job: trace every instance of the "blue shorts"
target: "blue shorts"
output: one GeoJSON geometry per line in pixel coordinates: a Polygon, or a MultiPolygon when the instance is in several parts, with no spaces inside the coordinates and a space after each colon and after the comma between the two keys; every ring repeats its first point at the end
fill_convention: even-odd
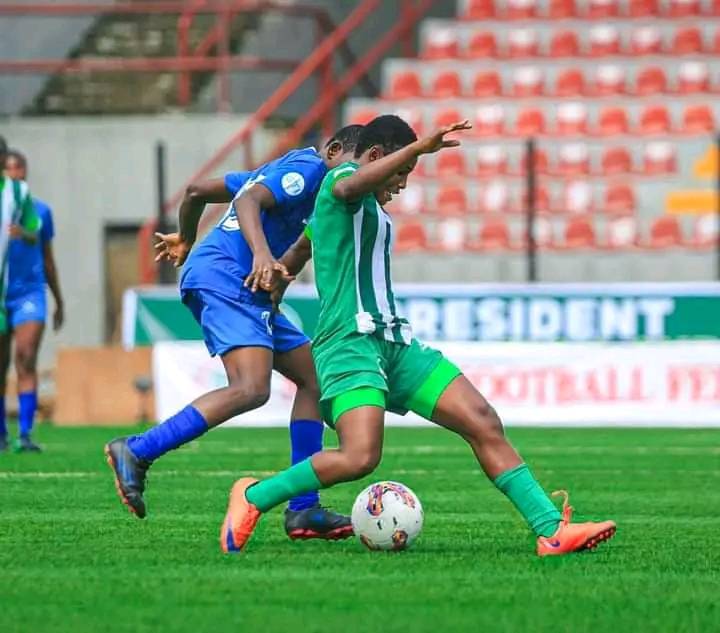
{"type": "Polygon", "coordinates": [[[208,290],[189,289],[181,292],[183,303],[190,309],[195,319],[201,327],[205,343],[210,354],[221,356],[233,349],[241,347],[265,347],[278,353],[288,352],[309,342],[308,337],[297,328],[283,315],[279,313],[273,314],[269,307],[255,305],[227,297],[208,290]]]}
{"type": "Polygon", "coordinates": [[[47,301],[45,288],[39,290],[35,290],[6,300],[7,321],[10,331],[24,323],[34,321],[44,323],[46,322],[47,308],[47,301]]]}

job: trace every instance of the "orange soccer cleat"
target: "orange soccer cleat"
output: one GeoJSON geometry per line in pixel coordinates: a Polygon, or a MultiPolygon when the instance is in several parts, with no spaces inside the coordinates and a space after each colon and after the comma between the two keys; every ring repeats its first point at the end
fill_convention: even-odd
{"type": "Polygon", "coordinates": [[[225,553],[232,553],[241,551],[251,536],[261,515],[256,506],[247,501],[246,490],[258,480],[251,478],[243,478],[236,481],[231,489],[227,512],[221,529],[220,538],[221,549],[225,553]]]}
{"type": "Polygon", "coordinates": [[[561,555],[595,548],[598,544],[611,538],[616,533],[616,524],[612,521],[576,523],[571,523],[572,507],[568,505],[568,493],[562,490],[553,492],[552,496],[563,496],[563,511],[562,520],[555,533],[549,537],[540,536],[537,540],[537,555],[544,556],[561,555]]]}

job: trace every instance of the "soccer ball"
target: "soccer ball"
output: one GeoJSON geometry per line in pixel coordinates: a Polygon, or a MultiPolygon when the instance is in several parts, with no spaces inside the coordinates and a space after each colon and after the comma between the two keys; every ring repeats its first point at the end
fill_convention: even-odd
{"type": "Polygon", "coordinates": [[[423,525],[423,511],[419,500],[412,490],[400,483],[389,481],[381,481],[371,485],[359,494],[352,508],[351,520],[354,531],[364,545],[371,550],[403,550],[410,546],[420,533],[423,525]]]}

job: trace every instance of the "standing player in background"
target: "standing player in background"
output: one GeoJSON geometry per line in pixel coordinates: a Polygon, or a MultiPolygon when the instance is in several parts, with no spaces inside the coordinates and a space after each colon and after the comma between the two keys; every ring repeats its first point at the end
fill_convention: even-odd
{"type": "MultiPolygon", "coordinates": [[[[35,260],[38,238],[42,223],[37,214],[27,185],[12,166],[8,173],[0,179],[0,260],[2,267],[0,275],[0,368],[2,372],[2,397],[0,401],[0,451],[7,450],[9,445],[6,421],[4,394],[9,355],[11,333],[15,326],[18,305],[10,302],[14,298],[8,286],[12,281],[10,274],[10,257],[14,258],[17,266],[17,257],[28,258],[21,265],[28,265],[35,260]]],[[[32,336],[28,330],[36,331],[37,327],[26,326],[20,344],[27,354],[21,359],[22,363],[17,365],[20,408],[19,420],[20,436],[17,448],[22,451],[36,451],[41,450],[31,441],[30,434],[37,404],[37,380],[35,372],[35,360],[42,328],[32,336]],[[36,338],[34,354],[30,354],[30,340],[36,338]]],[[[2,164],[5,168],[7,158],[22,156],[15,152],[2,156],[2,164]]]]}
{"type": "MultiPolygon", "coordinates": [[[[391,282],[392,220],[382,207],[404,188],[420,156],[461,144],[444,136],[471,127],[467,121],[448,126],[421,140],[401,118],[389,114],[370,121],[362,130],[353,161],[331,170],[321,184],[312,221],[312,249],[321,308],[312,349],[321,389],[321,406],[324,419],[338,431],[339,448],[318,453],[280,473],[260,481],[249,478],[238,479],[231,491],[227,513],[219,537],[223,552],[238,552],[245,546],[262,514],[296,494],[358,479],[372,473],[381,460],[385,410],[404,414],[409,410],[460,435],[468,443],[483,471],[499,490],[511,500],[537,538],[537,553],[542,556],[563,554],[591,548],[615,534],[613,521],[572,523],[566,494],[561,515],[506,437],[498,414],[455,365],[438,352],[413,338],[409,322],[398,315],[391,282]]],[[[291,271],[299,271],[288,256],[281,259],[291,271]]],[[[309,249],[307,244],[299,250],[305,260],[309,249]]]]}
{"type": "MultiPolygon", "coordinates": [[[[282,315],[274,311],[269,294],[259,288],[281,267],[276,260],[296,241],[312,212],[319,185],[328,170],[352,157],[361,126],[349,126],[338,131],[319,154],[313,147],[294,151],[251,172],[228,174],[225,178],[188,191],[179,213],[180,233],[160,236],[160,256],[174,261],[177,266],[184,265],[180,283],[181,296],[201,327],[209,353],[221,357],[228,379],[228,386],[204,395],[173,416],[140,436],[116,439],[105,446],[108,460],[115,473],[117,488],[122,500],[140,519],[147,514],[143,497],[146,472],[152,462],[167,452],[193,440],[238,414],[263,406],[269,397],[271,373],[274,368],[298,386],[290,424],[292,464],[303,460],[322,449],[323,426],[318,409],[319,393],[308,338],[282,315]],[[235,198],[220,222],[191,253],[205,202],[221,202],[225,196],[235,198]]],[[[291,538],[345,538],[353,533],[349,518],[320,507],[318,491],[308,491],[290,500],[284,527],[291,538]]]]}

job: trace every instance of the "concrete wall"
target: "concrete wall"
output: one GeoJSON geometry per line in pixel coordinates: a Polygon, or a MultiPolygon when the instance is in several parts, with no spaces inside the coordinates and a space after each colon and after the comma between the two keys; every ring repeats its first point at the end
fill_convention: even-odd
{"type": "MultiPolygon", "coordinates": [[[[103,228],[106,224],[143,222],[156,213],[156,185],[154,161],[154,143],[160,139],[166,143],[168,163],[168,195],[174,193],[241,125],[244,118],[196,115],[126,118],[64,118],[18,119],[0,123],[0,134],[28,156],[30,167],[29,181],[33,194],[49,203],[54,210],[56,230],[55,250],[67,307],[67,323],[59,335],[48,334],[42,357],[42,365],[50,364],[57,345],[95,345],[101,343],[104,335],[104,273],[103,228]]],[[[269,144],[268,137],[259,137],[256,148],[262,153],[269,144]]],[[[236,155],[227,165],[227,169],[239,169],[243,166],[236,155]]]]}

